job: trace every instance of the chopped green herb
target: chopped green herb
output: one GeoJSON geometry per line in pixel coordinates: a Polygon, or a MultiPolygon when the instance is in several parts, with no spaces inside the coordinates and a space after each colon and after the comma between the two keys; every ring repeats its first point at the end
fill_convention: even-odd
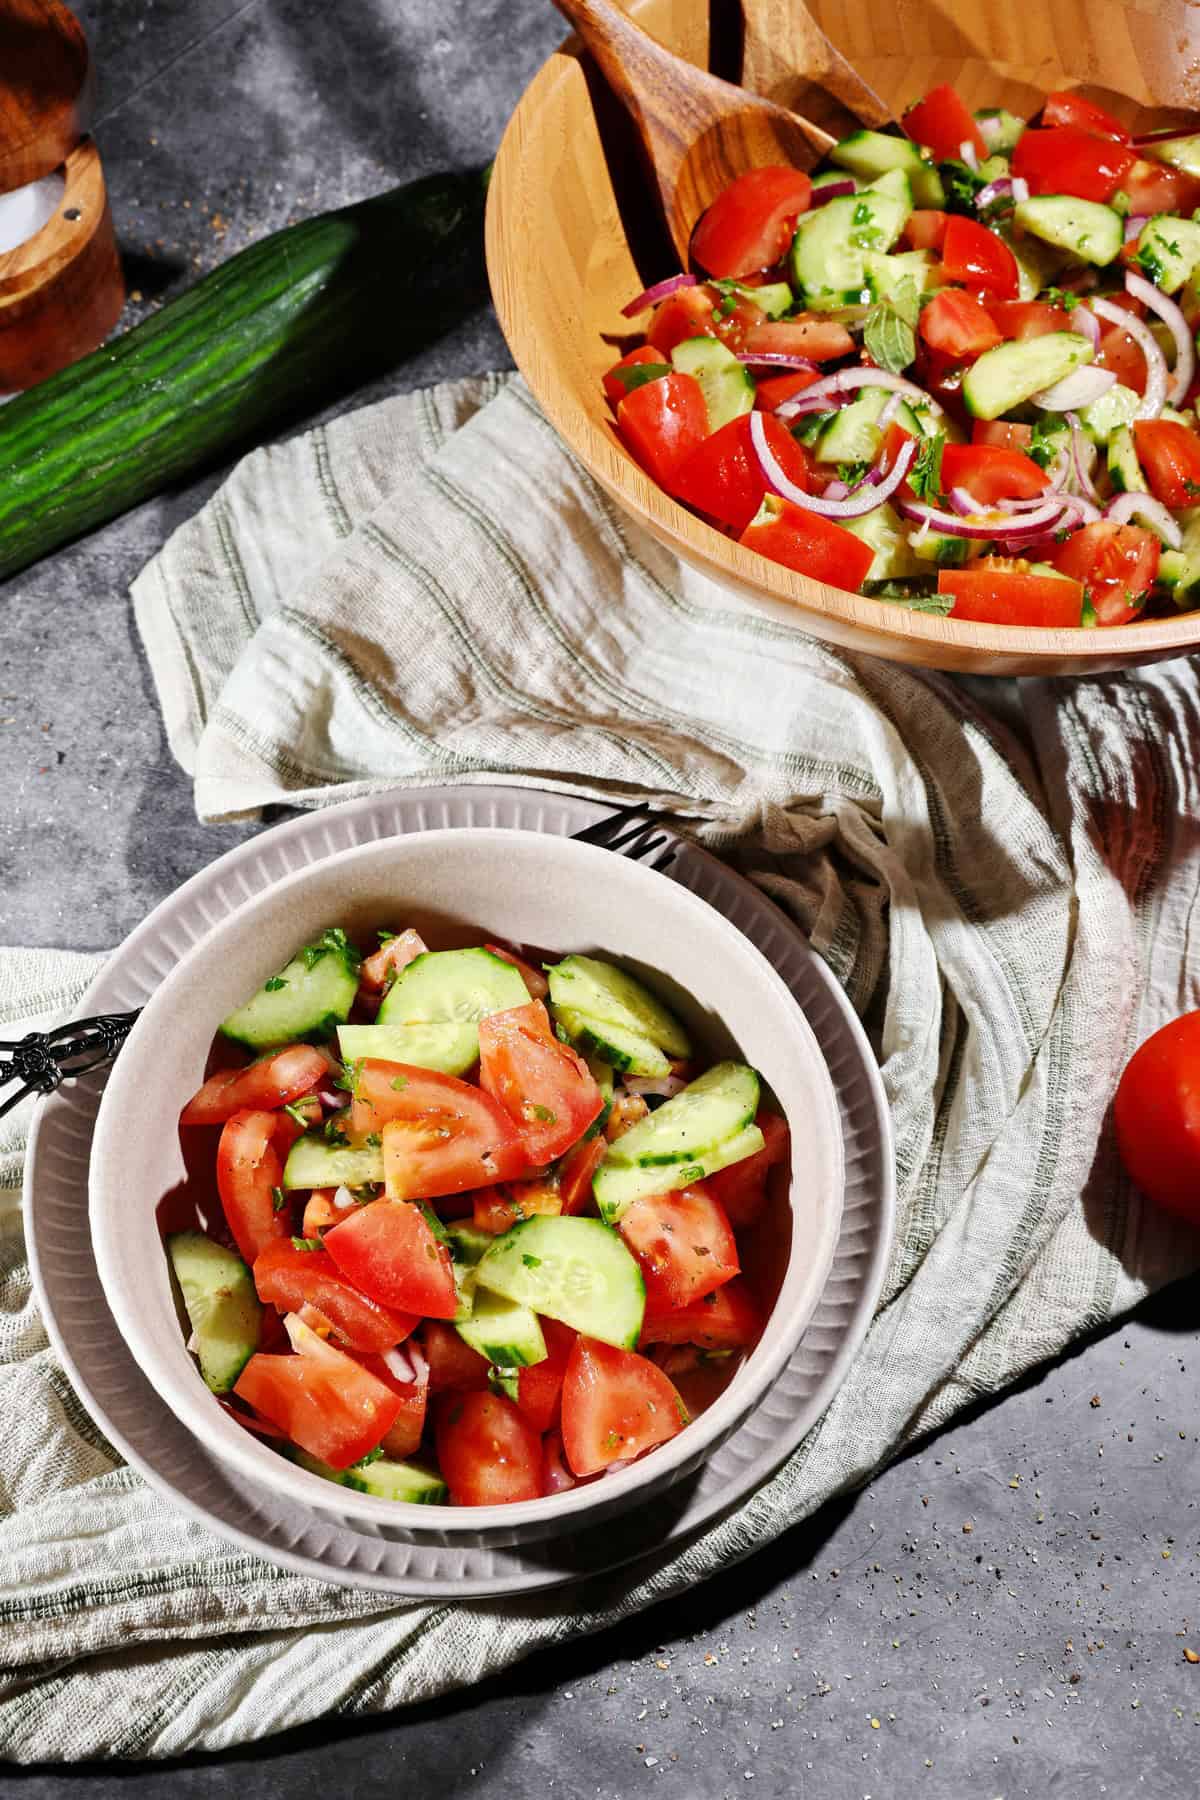
{"type": "Polygon", "coordinates": [[[1078,295],[1069,290],[1055,286],[1051,286],[1044,290],[1043,298],[1046,304],[1059,307],[1069,312],[1081,303],[1078,295]]]}
{"type": "Polygon", "coordinates": [[[333,927],[327,929],[316,942],[304,948],[300,953],[306,969],[311,970],[327,954],[334,953],[342,957],[348,967],[357,968],[359,961],[358,954],[348,940],[343,928],[333,927]]]}
{"type": "Polygon", "coordinates": [[[864,479],[872,465],[865,461],[838,463],[837,470],[838,479],[849,488],[853,489],[864,479]]]}
{"type": "Polygon", "coordinates": [[[364,1144],[368,1147],[373,1148],[380,1148],[382,1145],[382,1138],[380,1133],[376,1132],[372,1132],[367,1135],[364,1140],[364,1144]]]}
{"type": "Polygon", "coordinates": [[[439,1242],[446,1245],[450,1245],[451,1241],[443,1223],[434,1210],[425,1202],[420,1202],[421,1210],[433,1236],[439,1242]]]}
{"type": "Polygon", "coordinates": [[[552,1124],[557,1122],[557,1115],[554,1111],[542,1104],[534,1104],[531,1109],[534,1117],[540,1122],[552,1124]]]}
{"type": "Polygon", "coordinates": [[[542,1259],[527,1253],[522,1256],[523,1265],[531,1269],[535,1269],[541,1266],[542,1259]]]}
{"type": "Polygon", "coordinates": [[[615,378],[624,386],[627,394],[642,386],[666,376],[671,372],[670,364],[641,362],[615,368],[612,372],[615,378]]]}
{"type": "Polygon", "coordinates": [[[1026,453],[1043,469],[1047,469],[1056,459],[1062,445],[1062,427],[1047,420],[1036,419],[1032,427],[1032,436],[1026,453]]]}
{"type": "Polygon", "coordinates": [[[690,1415],[682,1397],[677,1394],[675,1396],[675,1404],[682,1424],[687,1425],[690,1421],[690,1415]]]}
{"type": "Polygon", "coordinates": [[[276,992],[287,987],[288,984],[285,978],[281,976],[275,976],[268,979],[264,984],[264,988],[266,992],[276,992]]]}
{"type": "Polygon", "coordinates": [[[1200,496],[1200,485],[1191,478],[1185,477],[1183,483],[1185,490],[1189,497],[1193,497],[1200,496]]]}
{"type": "Polygon", "coordinates": [[[286,1204],[286,1195],[284,1189],[278,1185],[271,1188],[273,1209],[276,1212],[281,1211],[286,1204]]]}
{"type": "Polygon", "coordinates": [[[909,610],[936,616],[948,617],[953,607],[953,595],[937,593],[935,577],[915,577],[909,579],[870,581],[863,583],[863,591],[866,595],[903,606],[909,610]]]}
{"type": "Polygon", "coordinates": [[[945,210],[975,216],[975,196],[987,182],[959,159],[949,159],[938,164],[945,194],[945,210]]]}
{"type": "Polygon", "coordinates": [[[1163,265],[1148,244],[1140,248],[1132,260],[1139,265],[1149,280],[1157,285],[1161,283],[1165,271],[1163,265]]]}
{"type": "Polygon", "coordinates": [[[705,1171],[701,1165],[694,1165],[679,1170],[679,1177],[680,1186],[686,1186],[693,1182],[703,1179],[705,1171]]]}
{"type": "Polygon", "coordinates": [[[620,1446],[622,1439],[616,1430],[610,1430],[607,1434],[605,1440],[605,1448],[616,1450],[620,1446]]]}
{"type": "Polygon", "coordinates": [[[409,1078],[404,1075],[398,1075],[392,1079],[390,1085],[393,1090],[398,1091],[402,1091],[408,1087],[409,1083],[409,1078]]]}
{"type": "Polygon", "coordinates": [[[331,1079],[333,1086],[347,1092],[353,1097],[357,1097],[359,1080],[364,1059],[358,1058],[345,1063],[340,1070],[334,1073],[331,1079]]]}
{"type": "Polygon", "coordinates": [[[863,346],[876,365],[894,374],[900,374],[914,362],[917,352],[916,337],[912,326],[890,302],[880,302],[870,310],[863,329],[863,346]]]}
{"type": "Polygon", "coordinates": [[[333,1146],[348,1147],[351,1141],[344,1128],[345,1113],[340,1113],[332,1116],[325,1124],[323,1130],[323,1135],[326,1142],[333,1146]]]}
{"type": "Polygon", "coordinates": [[[388,930],[379,929],[376,934],[380,944],[384,945],[391,941],[393,941],[397,934],[388,930]]]}
{"type": "Polygon", "coordinates": [[[922,438],[908,476],[909,484],[917,498],[928,501],[935,500],[941,491],[941,473],[942,457],[946,441],[943,433],[922,438]]]}
{"type": "Polygon", "coordinates": [[[310,1109],[311,1103],[301,1101],[286,1104],[283,1109],[305,1132],[312,1122],[312,1115],[310,1109]]]}
{"type": "Polygon", "coordinates": [[[291,1240],[294,1249],[298,1251],[312,1252],[322,1250],[322,1244],[320,1238],[309,1238],[293,1236],[291,1240]]]}

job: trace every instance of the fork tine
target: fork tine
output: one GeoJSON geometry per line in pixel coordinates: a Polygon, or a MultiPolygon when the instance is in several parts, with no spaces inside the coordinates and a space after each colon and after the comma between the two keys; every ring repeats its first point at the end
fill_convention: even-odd
{"type": "Polygon", "coordinates": [[[613,837],[637,821],[641,829],[647,826],[655,816],[642,804],[638,803],[620,808],[596,821],[591,825],[571,834],[576,841],[591,843],[612,848],[613,837]]]}

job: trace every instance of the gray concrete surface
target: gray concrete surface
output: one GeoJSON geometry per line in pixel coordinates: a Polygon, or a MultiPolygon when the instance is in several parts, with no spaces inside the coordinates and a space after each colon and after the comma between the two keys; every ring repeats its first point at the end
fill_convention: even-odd
{"type": "MultiPolygon", "coordinates": [[[[1184,1653],[1200,1646],[1196,1499],[1200,1478],[1198,1283],[1163,1294],[1139,1315],[882,1474],[869,1490],[677,1603],[434,1706],[355,1727],[323,1726],[238,1753],[155,1768],[4,1771],[0,1794],[43,1800],[76,1792],[108,1800],[131,1789],[153,1800],[240,1794],[246,1800],[351,1792],[360,1800],[403,1793],[522,1800],[530,1796],[797,1796],[807,1800],[1095,1800],[1192,1800],[1200,1788],[1200,1669],[1184,1653]]],[[[560,34],[548,0],[381,0],[92,0],[82,8],[103,76],[98,129],[139,312],[267,229],[418,173],[484,159],[526,79],[560,34]]],[[[168,891],[241,835],[196,824],[186,780],[168,756],[125,593],[131,576],[210,490],[214,477],[162,498],[6,585],[0,598],[0,934],[4,941],[102,947],[119,939],[168,891]]],[[[397,386],[485,368],[507,360],[493,320],[482,312],[399,373],[397,386]]]]}

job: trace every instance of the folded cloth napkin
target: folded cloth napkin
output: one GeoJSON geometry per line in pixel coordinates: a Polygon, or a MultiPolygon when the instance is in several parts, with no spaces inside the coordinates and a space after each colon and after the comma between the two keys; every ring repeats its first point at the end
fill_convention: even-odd
{"type": "MultiPolygon", "coordinates": [[[[0,1751],[11,1759],[162,1756],[253,1739],[326,1712],[348,1717],[431,1696],[688,1588],[868,1478],[901,1448],[1200,1261],[1200,1239],[1142,1206],[1120,1177],[1104,1116],[1122,1061],[1141,1036],[1198,999],[1200,692],[1189,660],[1118,677],[990,690],[836,651],[753,611],[679,564],[613,507],[559,443],[518,379],[489,378],[390,401],[249,457],[137,581],[134,601],[176,756],[192,776],[202,817],[245,816],[274,801],[313,805],[397,784],[494,778],[660,800],[741,867],[804,927],[862,1014],[878,1050],[896,1128],[900,1225],[877,1319],[837,1399],[788,1464],[744,1507],[656,1565],[531,1599],[431,1606],[347,1591],[265,1566],[171,1511],[103,1443],[54,1362],[30,1298],[17,1201],[23,1112],[0,1140],[0,1375],[7,1448],[0,1485],[0,1751]]],[[[89,958],[11,951],[0,957],[3,1035],[69,1007],[94,966],[89,958]]]]}

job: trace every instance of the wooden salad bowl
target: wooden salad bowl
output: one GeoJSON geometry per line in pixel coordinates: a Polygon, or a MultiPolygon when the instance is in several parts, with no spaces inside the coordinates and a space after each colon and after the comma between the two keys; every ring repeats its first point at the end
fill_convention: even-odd
{"type": "MultiPolygon", "coordinates": [[[[601,375],[639,335],[620,308],[642,289],[677,267],[655,208],[654,186],[638,162],[630,126],[573,37],[540,70],[517,106],[498,150],[487,212],[487,260],[496,309],[516,364],[552,424],[605,492],[669,550],[764,612],[838,645],[910,664],[978,674],[1086,674],[1177,656],[1200,647],[1200,611],[1099,629],[1004,627],[937,617],[819,583],[749,552],[671,499],[636,464],[617,438],[601,375]]],[[[1006,106],[1028,117],[1055,87],[1077,87],[1140,131],[1189,122],[1189,108],[1200,110],[1200,22],[1185,0],[1045,0],[1037,7],[1015,8],[990,0],[808,0],[813,14],[838,48],[897,113],[936,83],[954,82],[970,106],[1006,106]]],[[[655,37],[699,66],[709,66],[709,0],[628,0],[628,9],[655,37]]],[[[803,88],[778,65],[758,59],[773,79],[769,97],[791,105],[803,88]]],[[[775,9],[786,19],[787,0],[758,0],[756,11],[775,9]]]]}

